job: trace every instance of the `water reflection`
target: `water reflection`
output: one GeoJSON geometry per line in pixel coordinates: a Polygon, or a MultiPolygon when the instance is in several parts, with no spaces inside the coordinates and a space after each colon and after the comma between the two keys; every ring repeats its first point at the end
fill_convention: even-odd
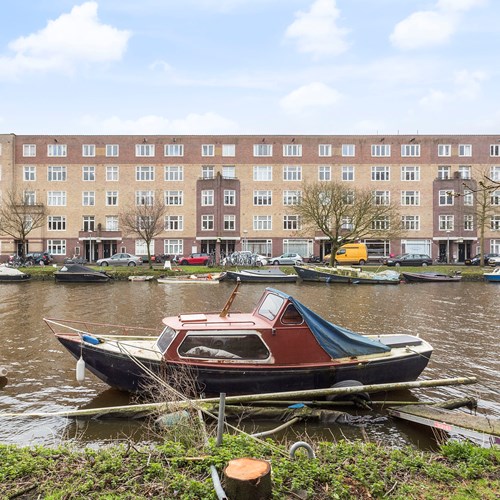
{"type": "MultiPolygon", "coordinates": [[[[0,333],[0,365],[8,368],[8,384],[0,388],[0,412],[60,411],[88,406],[114,406],[128,403],[128,396],[109,389],[105,384],[88,374],[82,386],[75,381],[75,362],[55,339],[43,321],[43,317],[76,319],[156,328],[160,329],[163,316],[189,312],[214,311],[221,310],[234,286],[231,282],[205,288],[200,285],[167,285],[154,282],[121,282],[101,284],[55,284],[51,281],[36,282],[0,286],[0,318],[2,326],[0,333]]],[[[439,378],[471,375],[479,377],[481,383],[473,386],[414,390],[410,395],[428,400],[467,395],[476,396],[480,401],[480,412],[496,418],[500,417],[498,361],[499,354],[498,329],[500,322],[500,296],[497,285],[482,283],[438,283],[392,286],[366,286],[301,283],[275,286],[292,295],[331,321],[361,333],[408,333],[420,335],[431,343],[435,351],[423,378],[439,378]]],[[[99,442],[125,435],[135,435],[139,440],[144,437],[139,424],[133,421],[79,422],[54,417],[43,419],[2,419],[0,442],[24,444],[37,443],[57,443],[66,438],[78,438],[90,443],[99,442]]],[[[393,443],[425,443],[430,437],[427,431],[416,429],[413,425],[390,419],[387,423],[370,425],[364,429],[370,439],[393,443]]],[[[248,311],[253,308],[262,293],[263,285],[251,284],[241,286],[232,310],[248,311]]],[[[360,428],[343,426],[317,427],[306,425],[308,433],[325,432],[340,440],[343,435],[361,437],[360,428]]]]}

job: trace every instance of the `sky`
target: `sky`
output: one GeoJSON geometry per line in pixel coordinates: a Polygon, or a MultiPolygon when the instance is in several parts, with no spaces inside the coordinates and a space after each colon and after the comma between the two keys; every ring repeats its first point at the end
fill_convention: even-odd
{"type": "Polygon", "coordinates": [[[500,134],[500,0],[75,0],[19,0],[3,7],[0,22],[0,133],[31,134],[244,134],[500,134]]]}

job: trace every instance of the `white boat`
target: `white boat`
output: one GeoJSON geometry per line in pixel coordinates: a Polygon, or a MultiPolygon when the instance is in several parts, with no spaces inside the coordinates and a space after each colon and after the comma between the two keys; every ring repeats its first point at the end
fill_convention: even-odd
{"type": "Polygon", "coordinates": [[[496,267],[493,271],[484,273],[483,276],[486,281],[491,282],[500,282],[500,267],[496,267]]]}
{"type": "Polygon", "coordinates": [[[219,282],[220,273],[212,274],[208,273],[210,274],[196,275],[170,276],[162,276],[157,279],[158,283],[165,284],[218,284],[219,282]]]}
{"type": "Polygon", "coordinates": [[[22,272],[17,269],[4,265],[0,265],[0,283],[23,282],[29,281],[31,279],[31,275],[22,272]]]}
{"type": "Polygon", "coordinates": [[[134,276],[129,276],[128,279],[130,281],[136,281],[140,282],[149,281],[153,280],[154,276],[149,276],[145,275],[141,276],[137,275],[132,275],[134,276]]]}

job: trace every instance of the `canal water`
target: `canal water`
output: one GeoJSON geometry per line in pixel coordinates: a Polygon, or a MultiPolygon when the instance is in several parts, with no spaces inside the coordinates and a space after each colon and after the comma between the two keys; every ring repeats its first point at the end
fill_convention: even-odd
{"type": "MultiPolygon", "coordinates": [[[[141,443],[150,439],[141,422],[122,419],[79,421],[58,417],[36,418],[2,418],[1,413],[54,412],[71,409],[123,405],[129,402],[129,395],[111,389],[89,373],[82,384],[75,379],[75,360],[64,350],[43,321],[47,317],[160,328],[163,316],[192,312],[219,311],[235,286],[229,282],[216,285],[183,284],[159,284],[155,282],[118,282],[103,284],[61,284],[50,281],[34,281],[29,283],[0,285],[0,365],[8,369],[6,385],[0,389],[0,443],[26,445],[35,444],[56,445],[70,439],[89,445],[97,446],[119,439],[132,439],[141,443]]],[[[373,400],[385,397],[406,400],[436,401],[451,397],[473,396],[479,400],[478,414],[500,419],[500,287],[494,283],[452,283],[402,284],[398,286],[301,283],[273,286],[292,295],[330,321],[361,333],[403,333],[420,335],[434,346],[434,352],[429,365],[422,375],[422,379],[473,376],[479,378],[479,384],[447,388],[419,389],[386,396],[374,395],[373,400]]],[[[390,418],[379,408],[368,416],[365,425],[305,424],[286,431],[291,435],[319,435],[331,439],[363,439],[398,446],[409,444],[424,447],[432,446],[432,434],[428,429],[390,418]]],[[[231,310],[250,311],[261,295],[265,285],[243,283],[231,310]]],[[[260,429],[278,426],[278,422],[252,423],[246,429],[260,429]]]]}

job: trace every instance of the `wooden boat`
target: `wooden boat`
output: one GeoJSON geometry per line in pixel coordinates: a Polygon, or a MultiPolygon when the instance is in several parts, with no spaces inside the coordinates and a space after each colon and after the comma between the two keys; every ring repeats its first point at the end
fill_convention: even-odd
{"type": "Polygon", "coordinates": [[[458,270],[455,274],[448,275],[448,274],[433,272],[422,272],[418,273],[408,272],[405,271],[401,273],[405,281],[409,283],[437,282],[459,282],[462,280],[462,276],[458,270]]]}
{"type": "Polygon", "coordinates": [[[154,276],[142,275],[131,275],[133,276],[129,276],[128,279],[129,281],[138,282],[150,281],[154,279],[154,276]]]}
{"type": "Polygon", "coordinates": [[[157,278],[158,283],[165,284],[219,284],[220,273],[213,274],[209,274],[195,275],[171,276],[161,276],[157,278]]]}
{"type": "Polygon", "coordinates": [[[267,283],[278,283],[295,282],[298,278],[298,274],[288,274],[277,268],[272,268],[268,269],[249,269],[238,271],[227,271],[223,273],[220,278],[220,281],[239,281],[244,282],[267,283]]]}
{"type": "Polygon", "coordinates": [[[488,282],[500,282],[500,267],[496,267],[493,271],[489,272],[483,273],[484,280],[488,282]]]}
{"type": "Polygon", "coordinates": [[[10,267],[5,265],[0,265],[0,283],[15,283],[26,282],[31,279],[31,275],[22,272],[15,268],[10,267]]]}
{"type": "Polygon", "coordinates": [[[103,271],[98,271],[79,264],[65,264],[63,267],[54,273],[55,280],[56,282],[71,283],[100,283],[107,282],[113,277],[103,271]]]}
{"type": "Polygon", "coordinates": [[[343,266],[331,267],[302,264],[298,266],[294,266],[294,268],[300,278],[305,281],[316,281],[330,283],[370,284],[400,284],[400,276],[398,272],[390,270],[376,272],[366,271],[360,268],[343,266]]]}
{"type": "Polygon", "coordinates": [[[88,322],[45,318],[44,320],[64,347],[78,360],[82,359],[88,370],[110,386],[124,391],[137,392],[151,389],[160,383],[155,377],[161,377],[176,388],[187,377],[191,377],[198,393],[217,395],[222,392],[229,394],[251,394],[327,388],[341,381],[355,380],[363,384],[375,384],[414,381],[427,365],[433,349],[429,343],[415,336],[403,334],[361,335],[327,321],[291,296],[273,288],[266,288],[255,309],[248,313],[229,312],[238,288],[239,282],[220,313],[181,314],[163,319],[163,330],[151,334],[151,329],[138,328],[136,332],[129,326],[94,324],[88,322]]]}

